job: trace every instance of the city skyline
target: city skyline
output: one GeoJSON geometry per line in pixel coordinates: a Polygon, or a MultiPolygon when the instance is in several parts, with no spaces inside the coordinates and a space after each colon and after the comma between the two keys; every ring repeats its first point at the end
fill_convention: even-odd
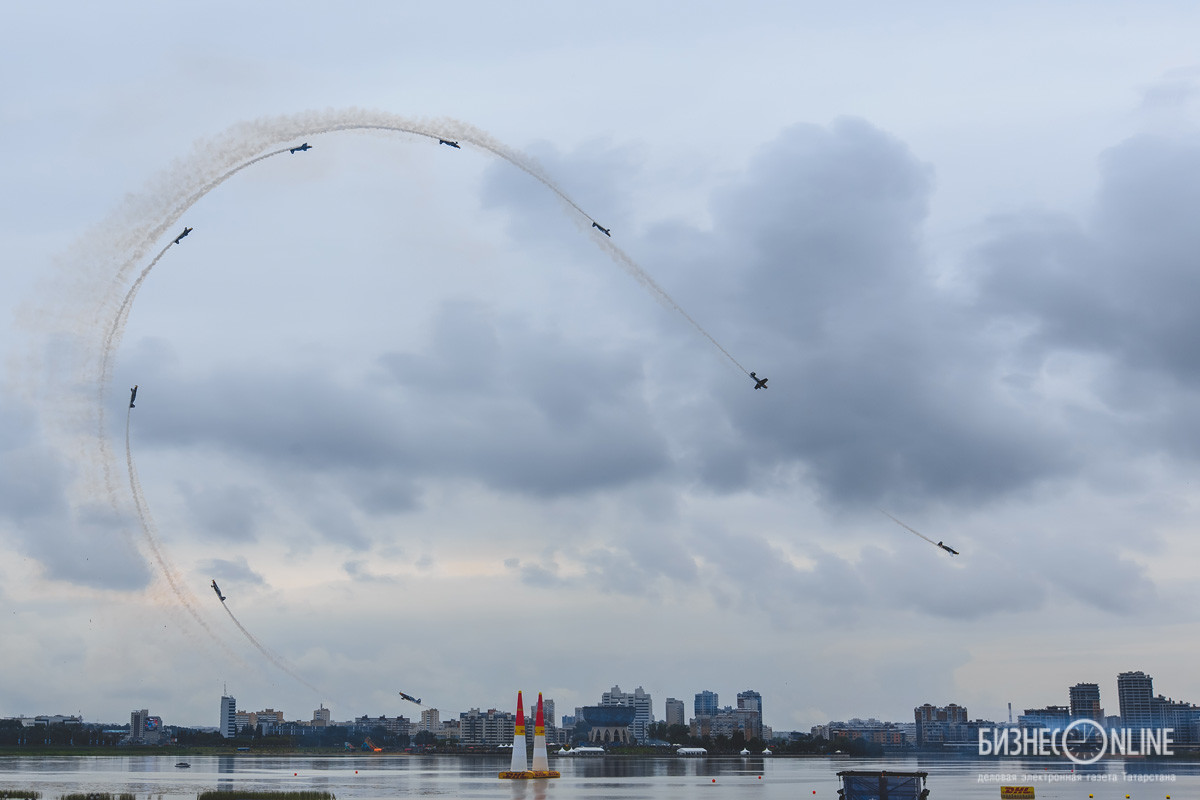
{"type": "Polygon", "coordinates": [[[1195,186],[1200,175],[1200,9],[1183,3],[961,5],[706,4],[702,14],[620,0],[603,15],[573,4],[381,4],[305,9],[217,0],[208,13],[134,0],[109,8],[0,7],[2,198],[0,464],[0,714],[74,713],[117,721],[142,708],[183,723],[210,724],[222,687],[253,707],[409,714],[400,690],[440,708],[507,707],[513,688],[539,687],[566,712],[615,684],[692,705],[696,691],[762,693],[767,725],[789,731],[861,715],[904,721],[925,701],[1003,720],[1008,701],[1032,708],[1070,703],[1063,687],[1096,680],[1107,712],[1118,707],[1111,676],[1143,668],[1175,697],[1200,698],[1196,441],[1195,186]]]}
{"type": "MultiPolygon", "coordinates": [[[[1104,714],[1100,683],[1079,682],[1065,688],[1068,704],[1049,703],[1043,708],[1031,708],[1018,700],[1009,711],[1013,724],[1054,727],[1079,718],[1091,718],[1103,724],[1114,721],[1123,726],[1177,725],[1181,728],[1192,723],[1170,715],[1184,709],[1200,722],[1200,706],[1185,700],[1176,700],[1153,690],[1153,676],[1139,669],[1118,673],[1114,681],[1121,714],[1104,714]]],[[[705,689],[695,692],[690,714],[686,703],[673,697],[664,698],[662,716],[654,713],[652,695],[640,686],[633,692],[622,692],[618,684],[600,693],[598,705],[626,705],[639,708],[639,722],[634,731],[639,736],[645,736],[650,722],[691,726],[699,716],[713,716],[740,709],[755,711],[764,726],[774,728],[761,716],[764,704],[762,694],[752,689],[737,692],[737,705],[720,705],[720,692],[705,689]],[[672,707],[681,713],[680,721],[672,723],[672,707]],[[648,718],[640,716],[648,710],[648,718]]],[[[237,707],[234,695],[221,695],[219,724],[190,723],[186,727],[214,728],[229,736],[246,724],[255,725],[254,717],[265,713],[278,723],[305,724],[309,720],[302,715],[290,717],[283,711],[268,707],[257,712],[237,707]]],[[[1001,727],[1011,723],[1004,716],[971,715],[966,706],[950,702],[945,707],[926,701],[915,709],[919,728],[922,715],[928,721],[933,713],[953,709],[950,719],[943,714],[941,720],[963,725],[983,722],[1001,727]]],[[[468,711],[421,706],[418,713],[381,714],[378,718],[405,719],[416,729],[430,730],[429,725],[438,723],[443,713],[449,714],[445,721],[453,721],[468,711]]],[[[357,711],[339,721],[322,702],[312,713],[311,723],[321,725],[345,725],[371,716],[371,710],[357,711]]],[[[815,723],[812,730],[862,721],[865,713],[870,722],[888,725],[910,725],[908,718],[877,720],[872,712],[863,712],[815,723]]],[[[557,728],[563,719],[575,720],[576,713],[555,716],[556,700],[548,696],[544,701],[548,721],[557,728]]],[[[468,706],[471,711],[489,710],[512,716],[502,705],[478,704],[468,706]]],[[[527,719],[533,719],[533,709],[526,708],[527,719]]],[[[791,729],[782,728],[776,734],[787,734],[791,729]]],[[[146,715],[147,711],[143,709],[132,713],[146,715]]],[[[167,725],[182,724],[168,720],[167,725]]],[[[0,713],[0,718],[13,716],[0,713]]]]}

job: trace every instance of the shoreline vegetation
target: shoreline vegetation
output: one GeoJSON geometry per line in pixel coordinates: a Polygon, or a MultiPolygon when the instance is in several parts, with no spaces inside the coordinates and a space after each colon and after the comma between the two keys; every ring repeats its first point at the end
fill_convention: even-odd
{"type": "MultiPolygon", "coordinates": [[[[283,791],[207,790],[196,793],[196,800],[336,800],[336,796],[333,792],[312,790],[283,791]]],[[[116,794],[105,792],[94,792],[90,793],[71,793],[58,796],[58,800],[137,800],[137,795],[133,793],[124,793],[116,794]]],[[[7,800],[40,800],[41,792],[33,790],[0,789],[0,798],[7,800]]]]}

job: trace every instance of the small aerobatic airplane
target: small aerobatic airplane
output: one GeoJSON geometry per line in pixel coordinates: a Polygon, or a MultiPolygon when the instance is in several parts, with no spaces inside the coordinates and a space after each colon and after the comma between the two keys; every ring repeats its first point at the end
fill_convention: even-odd
{"type": "Polygon", "coordinates": [[[210,583],[221,602],[225,602],[226,598],[220,591],[215,579],[210,583]]]}
{"type": "Polygon", "coordinates": [[[176,237],[173,242],[175,244],[179,244],[182,239],[189,235],[189,233],[194,229],[185,226],[183,232],[176,237]]]}
{"type": "Polygon", "coordinates": [[[135,386],[131,388],[131,395],[129,404],[129,408],[135,408],[134,403],[138,387],[136,384],[135,386]]]}
{"type": "Polygon", "coordinates": [[[405,693],[401,691],[399,693],[402,698],[421,706],[421,700],[405,693]]]}
{"type": "Polygon", "coordinates": [[[456,141],[452,141],[439,138],[439,144],[446,145],[457,149],[461,149],[459,143],[456,141]]]}
{"type": "Polygon", "coordinates": [[[768,378],[763,378],[759,379],[755,372],[749,372],[750,376],[756,383],[755,390],[762,388],[763,389],[770,388],[767,385],[768,378]]]}
{"type": "Polygon", "coordinates": [[[599,225],[597,222],[593,221],[592,223],[592,227],[595,227],[607,236],[611,237],[610,230],[599,225]]]}
{"type": "Polygon", "coordinates": [[[292,155],[299,151],[302,152],[311,149],[311,145],[306,142],[300,146],[294,148],[290,148],[289,151],[292,155]]]}
{"type": "Polygon", "coordinates": [[[953,555],[958,555],[959,552],[946,545],[942,541],[938,541],[936,545],[953,555]]]}

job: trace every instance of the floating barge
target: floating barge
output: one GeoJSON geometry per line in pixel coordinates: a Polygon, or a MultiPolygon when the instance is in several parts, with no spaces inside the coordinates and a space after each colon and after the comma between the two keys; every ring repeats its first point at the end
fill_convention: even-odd
{"type": "Polygon", "coordinates": [[[930,791],[925,787],[928,772],[864,771],[849,770],[836,773],[842,786],[837,790],[839,800],[927,800],[930,791]]]}

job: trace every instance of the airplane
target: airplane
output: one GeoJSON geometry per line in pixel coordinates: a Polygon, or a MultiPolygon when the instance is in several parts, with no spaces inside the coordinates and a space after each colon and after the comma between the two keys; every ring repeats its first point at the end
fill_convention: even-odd
{"type": "Polygon", "coordinates": [[[946,545],[942,541],[938,541],[936,545],[953,555],[958,555],[959,552],[946,545]]]}
{"type": "Polygon", "coordinates": [[[592,227],[595,227],[607,236],[611,237],[610,230],[601,226],[593,220],[592,227]]]}
{"type": "Polygon", "coordinates": [[[311,149],[311,145],[306,142],[300,146],[294,148],[290,148],[289,151],[292,155],[299,151],[306,151],[311,149]]]}
{"type": "Polygon", "coordinates": [[[194,229],[185,226],[183,232],[176,237],[173,242],[175,244],[179,244],[181,240],[187,236],[194,229]]]}
{"type": "Polygon", "coordinates": [[[439,144],[446,145],[457,149],[461,149],[457,141],[444,140],[439,138],[439,144]]]}
{"type": "Polygon", "coordinates": [[[226,598],[220,591],[215,579],[213,579],[211,585],[212,587],[219,598],[221,602],[225,602],[226,598]]]}
{"type": "Polygon", "coordinates": [[[755,372],[750,372],[750,377],[755,380],[756,384],[755,386],[755,390],[762,388],[764,389],[769,388],[766,384],[769,379],[765,378],[759,379],[755,372]]]}
{"type": "Polygon", "coordinates": [[[421,700],[405,693],[401,691],[399,693],[402,698],[421,706],[421,700]]]}
{"type": "Polygon", "coordinates": [[[136,384],[131,390],[131,395],[130,399],[129,408],[134,408],[134,400],[135,400],[138,387],[136,384]]]}

